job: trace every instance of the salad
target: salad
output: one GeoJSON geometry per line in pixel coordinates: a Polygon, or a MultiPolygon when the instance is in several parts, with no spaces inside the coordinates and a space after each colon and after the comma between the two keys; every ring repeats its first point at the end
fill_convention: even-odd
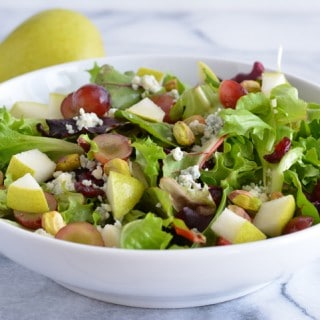
{"type": "Polygon", "coordinates": [[[302,230],[319,223],[320,197],[320,104],[301,100],[297,89],[290,84],[282,72],[266,72],[261,62],[255,62],[250,73],[235,74],[231,79],[221,79],[206,63],[198,62],[199,78],[197,84],[187,84],[173,74],[143,67],[134,71],[121,72],[110,65],[94,65],[90,71],[90,82],[65,96],[56,98],[50,112],[46,109],[30,117],[30,110],[38,110],[37,102],[18,102],[9,110],[3,106],[0,110],[0,157],[1,161],[0,218],[21,227],[49,237],[85,244],[130,249],[180,249],[234,244],[262,240],[302,230]],[[59,116],[52,118],[52,108],[59,116]]]}

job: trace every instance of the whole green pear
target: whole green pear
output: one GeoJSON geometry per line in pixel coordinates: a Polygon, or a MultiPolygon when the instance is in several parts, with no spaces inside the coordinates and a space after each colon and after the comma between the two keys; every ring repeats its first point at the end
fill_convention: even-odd
{"type": "Polygon", "coordinates": [[[57,64],[90,58],[101,57],[105,55],[103,42],[101,34],[95,25],[85,16],[78,12],[72,10],[62,9],[49,9],[38,13],[32,16],[21,24],[6,37],[0,45],[0,82],[30,71],[57,64]]]}

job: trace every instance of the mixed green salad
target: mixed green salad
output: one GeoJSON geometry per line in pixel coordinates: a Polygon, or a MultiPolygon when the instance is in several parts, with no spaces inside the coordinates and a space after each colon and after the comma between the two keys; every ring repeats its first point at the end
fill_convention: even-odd
{"type": "Polygon", "coordinates": [[[320,104],[301,100],[298,89],[290,84],[282,72],[266,72],[261,63],[256,62],[248,73],[235,74],[231,79],[221,79],[206,63],[198,62],[199,76],[196,84],[187,84],[173,74],[143,67],[135,71],[121,72],[110,65],[94,65],[90,71],[90,82],[65,96],[56,94],[55,105],[39,107],[36,102],[17,102],[10,110],[3,106],[0,110],[0,165],[1,169],[0,218],[24,228],[49,237],[86,244],[131,249],[174,249],[235,244],[266,239],[302,230],[320,222],[320,104]]]}

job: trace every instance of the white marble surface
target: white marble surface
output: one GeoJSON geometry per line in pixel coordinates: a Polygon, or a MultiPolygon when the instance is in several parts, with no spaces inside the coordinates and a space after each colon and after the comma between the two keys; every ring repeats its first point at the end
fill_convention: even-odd
{"type": "MultiPolygon", "coordinates": [[[[39,0],[27,1],[2,0],[0,4],[0,41],[17,25],[30,15],[45,8],[62,7],[77,10],[89,16],[102,32],[106,49],[108,55],[131,54],[183,54],[221,57],[249,62],[260,60],[267,66],[275,68],[277,63],[277,52],[280,44],[283,48],[282,71],[319,83],[320,65],[320,46],[319,42],[320,22],[320,2],[316,0],[294,1],[275,0],[263,1],[246,0],[220,1],[209,0],[187,1],[146,1],[141,0],[111,1],[94,0],[86,1],[39,0]]],[[[46,319],[52,320],[57,319],[128,319],[226,319],[264,319],[320,319],[319,291],[320,283],[320,260],[248,296],[216,305],[194,308],[169,310],[141,309],[114,305],[93,300],[68,291],[50,280],[20,266],[0,255],[0,318],[5,320],[46,319]]]]}

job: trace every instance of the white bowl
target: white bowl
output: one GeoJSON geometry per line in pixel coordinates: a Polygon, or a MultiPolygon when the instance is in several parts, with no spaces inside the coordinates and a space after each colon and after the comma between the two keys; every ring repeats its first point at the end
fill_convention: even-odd
{"type": "MultiPolygon", "coordinates": [[[[253,292],[280,277],[288,274],[311,262],[320,256],[320,225],[296,233],[262,241],[244,244],[208,248],[164,251],[148,250],[131,250],[95,247],[51,239],[19,228],[0,219],[0,252],[20,264],[46,276],[74,291],[90,297],[105,301],[129,306],[144,307],[169,308],[200,306],[226,301],[253,292]]],[[[209,64],[219,76],[226,77],[252,69],[249,64],[199,57],[150,57],[132,56],[97,59],[65,64],[44,69],[15,78],[0,85],[0,104],[10,106],[15,100],[24,100],[47,101],[49,91],[67,92],[88,81],[90,75],[84,70],[91,69],[95,60],[99,63],[108,63],[123,71],[136,69],[142,66],[173,72],[191,85],[197,82],[197,61],[202,60],[209,64]]],[[[301,96],[309,101],[320,101],[320,87],[294,77],[289,77],[290,81],[298,87],[301,96]]]]}

